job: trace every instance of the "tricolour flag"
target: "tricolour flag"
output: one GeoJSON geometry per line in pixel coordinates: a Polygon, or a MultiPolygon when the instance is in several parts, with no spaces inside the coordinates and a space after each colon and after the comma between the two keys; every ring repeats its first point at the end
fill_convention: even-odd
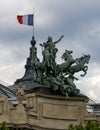
{"type": "Polygon", "coordinates": [[[34,15],[33,14],[29,14],[27,15],[18,15],[17,18],[19,23],[22,24],[33,26],[34,24],[34,15]]]}

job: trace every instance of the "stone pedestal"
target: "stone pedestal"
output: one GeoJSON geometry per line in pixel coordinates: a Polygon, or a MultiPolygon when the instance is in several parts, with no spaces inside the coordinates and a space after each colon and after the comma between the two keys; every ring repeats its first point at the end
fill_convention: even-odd
{"type": "Polygon", "coordinates": [[[9,127],[14,128],[23,128],[35,130],[67,130],[68,126],[71,124],[75,125],[78,124],[85,124],[88,120],[95,121],[99,121],[100,123],[100,118],[99,116],[97,117],[87,112],[86,108],[86,104],[88,99],[85,97],[71,97],[65,98],[67,97],[49,95],[37,93],[26,94],[26,106],[25,108],[22,104],[18,104],[15,108],[8,100],[8,98],[3,95],[0,95],[0,122],[1,124],[4,120],[8,125],[9,127]]]}
{"type": "Polygon", "coordinates": [[[95,121],[98,119],[94,116],[88,113],[86,109],[87,98],[85,97],[68,97],[68,98],[60,96],[55,96],[42,94],[36,93],[31,93],[33,94],[29,94],[26,96],[27,102],[27,108],[33,108],[29,111],[28,109],[27,113],[28,121],[32,125],[34,129],[39,130],[66,130],[70,124],[76,125],[77,124],[82,124],[86,123],[86,121],[90,120],[95,121]]]}

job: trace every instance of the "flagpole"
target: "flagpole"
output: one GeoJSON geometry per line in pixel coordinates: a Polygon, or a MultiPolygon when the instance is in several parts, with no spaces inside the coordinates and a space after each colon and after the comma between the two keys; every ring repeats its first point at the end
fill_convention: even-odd
{"type": "MultiPolygon", "coordinates": [[[[34,37],[34,24],[35,22],[34,22],[34,10],[32,15],[33,15],[33,30],[32,31],[33,32],[32,40],[31,40],[31,44],[33,48],[35,47],[36,41],[35,41],[35,37],[34,37]]],[[[34,9],[35,10],[35,9],[34,9]]]]}
{"type": "Polygon", "coordinates": [[[35,24],[34,19],[34,15],[35,9],[34,7],[33,16],[33,38],[34,36],[34,22],[35,24]]]}
{"type": "Polygon", "coordinates": [[[34,36],[34,11],[33,13],[33,38],[34,36]]]}

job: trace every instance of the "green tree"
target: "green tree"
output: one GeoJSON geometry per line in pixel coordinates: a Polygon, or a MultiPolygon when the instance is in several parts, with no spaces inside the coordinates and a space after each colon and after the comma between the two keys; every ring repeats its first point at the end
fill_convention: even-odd
{"type": "Polygon", "coordinates": [[[75,130],[85,130],[84,125],[83,127],[80,123],[80,125],[76,125],[75,128],[75,130]]]}
{"type": "Polygon", "coordinates": [[[70,126],[69,124],[68,130],[100,130],[100,124],[98,122],[94,122],[88,121],[85,126],[81,125],[82,124],[76,125],[75,126],[71,124],[70,126]]]}
{"type": "Polygon", "coordinates": [[[69,124],[68,130],[75,130],[75,126],[71,124],[70,126],[69,124]]]}
{"type": "Polygon", "coordinates": [[[0,125],[0,130],[11,130],[6,126],[6,122],[2,122],[0,125]]]}

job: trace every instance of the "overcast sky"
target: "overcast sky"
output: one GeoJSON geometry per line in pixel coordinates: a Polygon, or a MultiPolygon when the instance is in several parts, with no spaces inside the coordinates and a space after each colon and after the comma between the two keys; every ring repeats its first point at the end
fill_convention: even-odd
{"type": "Polygon", "coordinates": [[[30,40],[32,39],[33,28],[29,26],[23,25],[18,24],[16,17],[17,15],[21,15],[35,12],[35,18],[34,20],[35,24],[34,26],[35,38],[37,42],[38,53],[38,57],[41,59],[42,58],[41,53],[41,48],[38,43],[42,43],[46,41],[48,36],[51,35],[54,41],[58,40],[61,35],[65,35],[61,42],[56,45],[59,51],[57,55],[57,61],[58,63],[62,62],[60,58],[65,49],[73,50],[73,57],[76,58],[80,57],[83,54],[90,54],[91,56],[90,62],[88,66],[89,67],[87,75],[84,77],[80,77],[79,73],[76,77],[80,79],[76,83],[78,88],[85,94],[89,96],[89,97],[97,102],[100,102],[100,46],[100,0],[8,0],[10,1],[4,0],[0,0],[0,80],[5,82],[9,84],[13,84],[16,79],[23,77],[25,71],[24,66],[26,63],[26,59],[29,55],[30,40]]]}

